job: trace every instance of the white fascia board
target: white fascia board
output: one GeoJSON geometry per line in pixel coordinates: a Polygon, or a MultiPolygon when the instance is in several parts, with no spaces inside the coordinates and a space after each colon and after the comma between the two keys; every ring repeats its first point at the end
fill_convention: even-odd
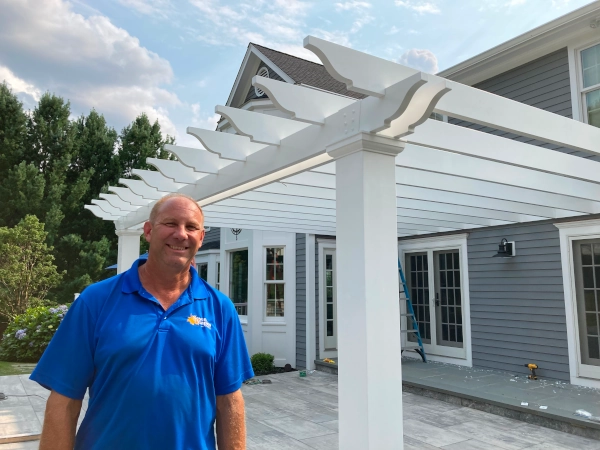
{"type": "Polygon", "coordinates": [[[250,51],[256,55],[260,59],[272,70],[284,80],[288,83],[295,84],[295,81],[287,74],[254,46],[250,44],[250,51]]]}
{"type": "Polygon", "coordinates": [[[589,26],[590,22],[600,14],[600,6],[596,1],[527,32],[440,72],[436,75],[466,84],[472,85],[507,71],[564,47],[566,42],[584,34],[595,32],[589,26]]]}

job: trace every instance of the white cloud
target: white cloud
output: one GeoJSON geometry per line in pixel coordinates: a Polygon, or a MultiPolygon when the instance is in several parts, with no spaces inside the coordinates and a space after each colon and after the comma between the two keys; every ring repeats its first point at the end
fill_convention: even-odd
{"type": "Polygon", "coordinates": [[[399,63],[427,73],[437,73],[439,70],[437,57],[430,50],[422,49],[410,49],[401,56],[398,61],[399,63]]]}
{"type": "Polygon", "coordinates": [[[339,11],[343,10],[346,11],[350,10],[359,11],[359,12],[365,9],[371,8],[372,6],[370,3],[362,1],[352,0],[354,1],[349,1],[342,3],[335,3],[335,9],[339,11]]]}
{"type": "Polygon", "coordinates": [[[386,31],[386,35],[394,35],[400,32],[401,30],[402,29],[398,28],[394,25],[387,33],[386,31]]]}
{"type": "Polygon", "coordinates": [[[0,82],[1,84],[4,80],[12,90],[14,94],[22,93],[31,96],[36,102],[40,100],[41,95],[41,91],[33,85],[18,77],[9,69],[6,67],[0,66],[0,82]]]}
{"type": "Polygon", "coordinates": [[[152,16],[159,16],[163,18],[167,17],[169,13],[174,8],[170,0],[118,0],[121,4],[142,14],[152,16]]]}
{"type": "Polygon", "coordinates": [[[139,41],[125,30],[117,27],[106,17],[97,15],[86,17],[73,12],[69,3],[61,0],[48,0],[42,1],[27,0],[5,4],[0,19],[0,64],[9,68],[16,77],[28,81],[30,91],[48,90],[70,100],[74,114],[86,113],[93,107],[106,116],[109,122],[118,127],[127,124],[143,111],[152,119],[158,119],[166,133],[175,133],[175,128],[168,117],[168,108],[180,104],[178,97],[164,88],[173,79],[173,72],[169,62],[142,46],[139,41]]]}
{"type": "Polygon", "coordinates": [[[395,0],[395,4],[399,6],[407,8],[420,14],[439,14],[441,11],[439,7],[435,3],[427,1],[403,0],[395,0]]]}

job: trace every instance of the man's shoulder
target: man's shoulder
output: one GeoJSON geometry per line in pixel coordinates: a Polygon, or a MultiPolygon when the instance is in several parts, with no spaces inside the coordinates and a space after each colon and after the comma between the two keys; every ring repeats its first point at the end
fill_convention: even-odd
{"type": "Polygon", "coordinates": [[[87,286],[83,291],[77,301],[82,301],[86,303],[90,306],[98,302],[102,302],[113,295],[121,293],[121,287],[125,273],[125,272],[97,282],[87,286]]]}

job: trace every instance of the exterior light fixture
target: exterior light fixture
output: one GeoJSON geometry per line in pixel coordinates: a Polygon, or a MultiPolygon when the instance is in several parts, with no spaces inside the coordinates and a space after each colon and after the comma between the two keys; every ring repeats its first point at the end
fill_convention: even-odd
{"type": "Polygon", "coordinates": [[[498,254],[493,255],[493,257],[508,258],[516,256],[516,251],[515,242],[513,241],[510,242],[503,238],[499,246],[498,254]]]}
{"type": "Polygon", "coordinates": [[[242,229],[236,228],[231,228],[231,232],[236,236],[236,242],[238,237],[238,236],[242,231],[242,229]]]}

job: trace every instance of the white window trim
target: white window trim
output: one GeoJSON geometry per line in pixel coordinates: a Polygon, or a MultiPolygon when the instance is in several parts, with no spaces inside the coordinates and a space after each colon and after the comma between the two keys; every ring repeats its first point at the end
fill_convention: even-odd
{"type": "Polygon", "coordinates": [[[336,241],[325,241],[318,241],[318,257],[319,279],[318,306],[319,304],[319,322],[318,326],[319,332],[319,359],[338,357],[338,350],[325,350],[325,338],[324,340],[325,332],[325,288],[324,275],[325,259],[324,254],[326,249],[336,249],[336,241]]]}
{"type": "MultiPolygon", "coordinates": [[[[464,316],[463,322],[464,330],[463,337],[464,341],[465,357],[452,357],[428,354],[426,349],[426,355],[428,360],[470,367],[472,367],[472,350],[470,308],[469,277],[467,241],[468,233],[454,235],[413,239],[399,242],[398,249],[400,261],[404,261],[404,257],[405,253],[409,253],[429,250],[434,251],[455,249],[459,249],[461,266],[461,275],[462,297],[464,316]]],[[[404,352],[402,356],[418,359],[422,358],[414,352],[404,352]]]]}
{"type": "Polygon", "coordinates": [[[596,89],[583,88],[583,77],[581,61],[581,51],[596,45],[600,43],[600,39],[596,38],[571,43],[568,48],[569,75],[571,92],[572,114],[573,119],[581,122],[588,123],[583,96],[585,92],[596,89]]]}
{"type": "Polygon", "coordinates": [[[561,260],[565,306],[569,361],[570,384],[596,388],[600,388],[600,368],[593,366],[587,366],[582,367],[581,362],[579,344],[579,331],[576,312],[576,293],[572,247],[573,241],[579,240],[600,238],[600,220],[582,220],[584,221],[556,223],[554,224],[559,230],[561,254],[561,260]]]}
{"type": "Polygon", "coordinates": [[[261,274],[262,272],[263,295],[262,299],[263,303],[263,322],[270,324],[274,322],[277,324],[285,323],[286,321],[287,304],[286,303],[288,291],[286,282],[288,277],[287,261],[289,257],[286,245],[282,244],[278,244],[274,245],[263,245],[262,254],[262,267],[261,274]],[[280,317],[275,317],[267,316],[266,312],[267,304],[267,297],[266,286],[269,284],[284,284],[284,316],[280,317]],[[283,280],[267,280],[266,259],[266,252],[267,248],[276,248],[283,249],[284,260],[283,267],[283,280]]]}

